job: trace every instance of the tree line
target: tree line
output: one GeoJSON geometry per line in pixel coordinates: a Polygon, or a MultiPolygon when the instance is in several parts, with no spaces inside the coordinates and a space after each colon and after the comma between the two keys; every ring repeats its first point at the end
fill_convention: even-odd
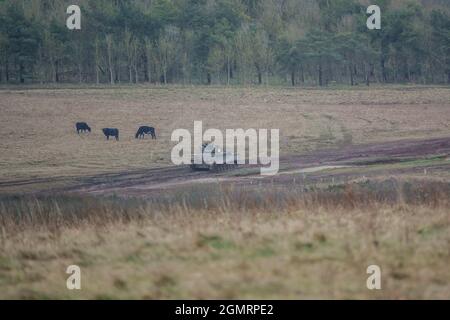
{"type": "Polygon", "coordinates": [[[346,83],[352,85],[376,83],[450,83],[450,5],[447,0],[375,0],[381,9],[382,26],[380,30],[368,30],[366,25],[368,1],[362,0],[91,0],[66,1],[53,0],[5,0],[0,3],[0,83],[58,83],[62,82],[103,83],[219,84],[224,85],[268,84],[311,85],[325,86],[334,83],[346,83]],[[80,6],[82,13],[82,30],[69,30],[66,26],[66,7],[75,3],[80,6]]]}

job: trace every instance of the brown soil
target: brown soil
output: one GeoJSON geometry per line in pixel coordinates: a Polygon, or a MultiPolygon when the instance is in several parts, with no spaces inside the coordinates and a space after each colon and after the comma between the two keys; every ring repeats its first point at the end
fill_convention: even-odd
{"type": "Polygon", "coordinates": [[[12,187],[24,187],[32,185],[66,183],[66,187],[53,187],[41,192],[80,193],[103,195],[132,196],[144,196],[203,183],[224,183],[254,186],[269,183],[280,185],[284,185],[292,183],[302,183],[307,184],[325,182],[342,182],[364,177],[373,177],[381,175],[418,174],[423,174],[424,170],[450,172],[450,163],[446,159],[450,153],[450,137],[423,140],[404,140],[373,144],[348,146],[338,149],[321,150],[303,155],[293,155],[280,159],[280,174],[273,176],[260,176],[258,167],[252,166],[242,166],[240,169],[220,174],[215,174],[208,172],[192,172],[188,166],[174,166],[154,169],[130,171],[113,174],[104,174],[74,179],[64,178],[33,179],[0,183],[0,189],[6,190],[12,187]],[[432,162],[423,166],[392,166],[410,161],[424,161],[428,159],[442,159],[436,163],[432,162]]]}

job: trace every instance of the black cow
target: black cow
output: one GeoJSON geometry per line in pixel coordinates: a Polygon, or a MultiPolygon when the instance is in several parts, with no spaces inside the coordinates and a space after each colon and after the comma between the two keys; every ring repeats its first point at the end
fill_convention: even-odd
{"type": "Polygon", "coordinates": [[[108,141],[109,139],[110,136],[115,137],[118,142],[119,138],[119,130],[115,128],[104,128],[102,130],[104,134],[107,138],[108,141]]]}
{"type": "Polygon", "coordinates": [[[87,132],[85,131],[91,132],[91,128],[86,124],[88,123],[83,122],[80,122],[76,123],[76,128],[78,135],[81,132],[87,132]]]}
{"type": "Polygon", "coordinates": [[[153,127],[145,126],[141,126],[138,130],[135,136],[136,139],[141,138],[145,138],[145,134],[151,135],[152,137],[152,139],[156,139],[156,135],[155,130],[153,127]]]}

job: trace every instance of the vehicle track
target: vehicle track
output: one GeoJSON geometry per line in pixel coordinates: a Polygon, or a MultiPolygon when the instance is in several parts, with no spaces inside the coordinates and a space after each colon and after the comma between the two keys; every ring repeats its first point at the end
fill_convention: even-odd
{"type": "MultiPolygon", "coordinates": [[[[209,172],[192,172],[188,166],[172,166],[145,170],[145,169],[79,178],[71,186],[48,189],[43,193],[117,194],[122,196],[133,195],[144,195],[149,193],[166,191],[173,188],[201,183],[223,182],[243,184],[251,184],[255,181],[267,180],[284,182],[288,173],[301,173],[304,168],[352,166],[362,166],[378,164],[386,164],[404,161],[421,159],[440,156],[449,158],[450,152],[450,137],[422,140],[403,140],[363,145],[352,145],[336,148],[316,151],[308,154],[287,156],[280,159],[281,175],[265,177],[260,176],[256,166],[244,166],[236,171],[217,174],[213,174],[209,172]]],[[[0,182],[0,189],[12,186],[19,186],[34,183],[44,182],[48,183],[65,181],[61,178],[35,179],[0,182]]],[[[450,171],[450,160],[448,167],[450,171]]]]}

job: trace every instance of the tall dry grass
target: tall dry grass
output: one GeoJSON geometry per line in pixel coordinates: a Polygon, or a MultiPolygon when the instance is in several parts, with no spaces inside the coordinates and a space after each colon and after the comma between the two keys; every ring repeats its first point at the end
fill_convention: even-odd
{"type": "Polygon", "coordinates": [[[391,180],[386,180],[307,190],[299,187],[244,189],[237,187],[205,186],[147,199],[100,198],[79,196],[2,197],[0,203],[0,298],[27,299],[225,299],[372,298],[395,299],[448,299],[450,295],[450,236],[449,183],[391,180]],[[366,288],[366,267],[372,264],[380,265],[382,270],[382,291],[371,291],[366,288]],[[82,291],[66,290],[66,267],[75,264],[82,268],[82,291]]]}
{"type": "Polygon", "coordinates": [[[301,186],[261,186],[253,188],[215,184],[185,188],[173,193],[143,198],[98,197],[82,195],[8,196],[0,197],[0,226],[5,234],[30,229],[43,229],[54,231],[64,228],[78,227],[83,225],[102,226],[118,223],[126,223],[148,219],[174,215],[187,215],[202,212],[211,214],[232,212],[241,213],[287,212],[299,209],[323,208],[327,210],[340,209],[358,209],[365,210],[382,205],[403,205],[448,208],[450,199],[450,183],[433,181],[413,180],[405,181],[393,179],[378,181],[371,181],[332,186],[325,189],[305,188],[301,186]]]}

